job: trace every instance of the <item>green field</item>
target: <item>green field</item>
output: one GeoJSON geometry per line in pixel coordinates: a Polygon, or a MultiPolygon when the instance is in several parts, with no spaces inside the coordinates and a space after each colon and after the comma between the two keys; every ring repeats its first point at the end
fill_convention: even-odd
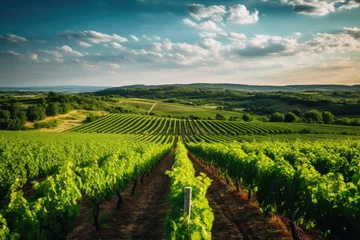
{"type": "MultiPolygon", "coordinates": [[[[24,131],[0,131],[0,239],[89,239],[95,236],[104,239],[120,238],[124,236],[131,240],[142,227],[152,229],[156,223],[157,239],[211,239],[213,235],[235,230],[240,226],[246,228],[250,239],[286,239],[299,233],[302,239],[350,239],[359,236],[360,223],[360,127],[356,119],[337,123],[334,115],[331,124],[324,124],[326,114],[316,111],[324,119],[309,119],[306,112],[296,117],[295,122],[273,121],[261,111],[267,112],[272,107],[286,111],[295,106],[310,110],[312,98],[332,96],[332,102],[326,104],[339,111],[341,100],[331,94],[318,92],[291,94],[269,94],[231,93],[228,98],[226,91],[194,91],[179,100],[179,90],[161,92],[156,98],[142,98],[132,97],[49,94],[47,99],[29,96],[15,99],[4,99],[1,124],[9,129],[20,129],[24,131]],[[187,216],[183,209],[185,189],[188,185],[192,187],[193,197],[191,221],[187,221],[187,216]],[[36,106],[32,113],[43,112],[43,118],[38,121],[27,121],[24,128],[21,124],[28,115],[29,106],[36,106]],[[283,98],[293,98],[302,95],[307,100],[305,105],[284,103],[283,98]],[[35,126],[44,125],[50,121],[58,121],[58,127],[34,130],[35,126]],[[176,98],[161,98],[168,93],[175,94],[176,98]],[[224,101],[217,100],[212,94],[222,95],[224,101]],[[224,223],[231,222],[224,230],[219,229],[224,223]],[[251,112],[251,119],[243,117],[251,112]],[[203,99],[192,99],[198,94],[203,99]],[[281,222],[276,227],[271,221],[281,222]],[[57,108],[58,114],[50,113],[57,108]]],[[[356,101],[358,96],[354,94],[355,99],[349,98],[350,103],[356,101]]]]}
{"type": "Polygon", "coordinates": [[[360,136],[360,127],[344,126],[320,124],[288,123],[254,122],[230,121],[208,120],[187,120],[163,117],[158,117],[128,114],[111,114],[91,123],[71,129],[70,132],[95,133],[111,133],[134,134],[150,134],[192,136],[206,136],[211,135],[239,136],[255,134],[302,134],[305,136],[308,134],[330,134],[347,136],[348,135],[360,136]]]}

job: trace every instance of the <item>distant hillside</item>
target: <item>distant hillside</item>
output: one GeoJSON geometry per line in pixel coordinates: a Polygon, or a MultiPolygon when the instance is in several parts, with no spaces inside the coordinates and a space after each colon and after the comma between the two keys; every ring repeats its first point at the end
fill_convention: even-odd
{"type": "MultiPolygon", "coordinates": [[[[179,84],[157,85],[133,85],[118,87],[124,90],[124,88],[129,89],[147,88],[150,89],[160,88],[179,87],[184,87],[206,89],[224,89],[241,91],[256,92],[276,92],[280,91],[285,92],[293,92],[316,91],[360,91],[360,85],[355,85],[351,86],[345,85],[299,85],[277,86],[262,86],[254,85],[232,84],[222,84],[200,83],[195,83],[191,84],[179,84]]],[[[113,89],[118,89],[116,88],[110,88],[113,89]]]]}
{"type": "Polygon", "coordinates": [[[43,86],[15,87],[0,87],[0,92],[50,92],[69,93],[75,93],[94,92],[102,90],[103,90],[110,87],[92,86],[79,86],[74,85],[70,86],[43,86]]]}
{"type": "Polygon", "coordinates": [[[55,86],[43,86],[11,87],[0,87],[0,92],[50,92],[73,93],[96,92],[100,91],[109,92],[113,92],[117,90],[134,89],[140,89],[144,88],[149,89],[161,89],[181,87],[201,89],[211,89],[232,90],[248,92],[300,92],[313,91],[317,92],[322,91],[360,91],[360,85],[355,85],[351,86],[345,85],[299,85],[277,86],[261,86],[255,85],[233,84],[222,84],[200,83],[195,83],[191,84],[177,84],[155,85],[132,85],[117,87],[93,86],[79,86],[75,85],[55,86]]]}

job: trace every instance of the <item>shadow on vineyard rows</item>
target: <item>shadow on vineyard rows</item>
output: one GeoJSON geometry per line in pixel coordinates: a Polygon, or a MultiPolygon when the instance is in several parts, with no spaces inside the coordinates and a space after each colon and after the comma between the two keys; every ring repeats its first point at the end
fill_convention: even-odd
{"type": "MultiPolygon", "coordinates": [[[[284,239],[293,240],[291,234],[286,227],[282,220],[277,216],[272,219],[266,217],[260,212],[255,199],[252,198],[250,205],[246,194],[237,192],[235,187],[231,187],[223,180],[219,177],[214,175],[209,168],[190,153],[188,155],[192,161],[197,174],[204,172],[213,181],[206,195],[215,217],[212,230],[212,237],[214,240],[231,239],[242,239],[246,240],[253,239],[275,239],[273,240],[284,239]]],[[[299,229],[300,240],[323,239],[316,234],[309,236],[299,229]]],[[[240,189],[244,189],[242,185],[240,189]]]]}
{"type": "Polygon", "coordinates": [[[133,197],[131,194],[133,183],[129,184],[122,196],[124,202],[119,211],[115,211],[115,207],[118,199],[116,196],[111,200],[101,205],[100,214],[100,218],[101,230],[97,232],[92,222],[92,209],[90,200],[85,198],[82,204],[82,210],[80,218],[77,223],[73,233],[69,237],[69,239],[100,239],[104,240],[113,239],[142,239],[155,240],[164,239],[164,224],[166,213],[170,207],[169,197],[170,185],[170,178],[164,173],[172,167],[174,160],[174,154],[172,149],[152,171],[149,176],[144,178],[143,184],[138,183],[133,197]]]}

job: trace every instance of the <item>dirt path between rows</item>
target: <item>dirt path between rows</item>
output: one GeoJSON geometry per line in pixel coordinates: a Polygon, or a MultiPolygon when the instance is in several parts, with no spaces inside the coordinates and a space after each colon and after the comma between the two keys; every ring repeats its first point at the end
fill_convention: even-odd
{"type": "Polygon", "coordinates": [[[140,239],[155,240],[165,239],[164,228],[165,217],[170,208],[169,196],[170,188],[170,178],[165,174],[166,170],[170,170],[174,161],[174,154],[172,149],[168,155],[164,157],[150,175],[144,179],[143,186],[139,182],[133,197],[131,194],[132,183],[127,187],[126,191],[122,194],[124,203],[118,212],[115,211],[117,196],[111,200],[102,204],[100,210],[100,219],[104,218],[103,223],[106,227],[98,232],[96,232],[95,228],[91,222],[91,215],[92,211],[90,206],[85,199],[83,204],[89,206],[83,206],[82,214],[73,232],[68,239],[94,239],[98,240],[133,239],[140,239]]]}
{"type": "Polygon", "coordinates": [[[208,177],[212,179],[212,183],[208,190],[207,195],[210,206],[213,210],[215,218],[212,230],[212,238],[215,240],[220,240],[224,239],[228,240],[233,239],[239,239],[250,240],[254,239],[258,240],[263,239],[272,239],[276,240],[283,239],[292,239],[291,234],[287,231],[285,226],[281,226],[273,224],[255,207],[250,205],[246,199],[240,197],[239,193],[230,188],[226,183],[215,176],[200,162],[189,152],[189,157],[192,161],[195,169],[197,173],[202,172],[206,173],[208,177]]]}

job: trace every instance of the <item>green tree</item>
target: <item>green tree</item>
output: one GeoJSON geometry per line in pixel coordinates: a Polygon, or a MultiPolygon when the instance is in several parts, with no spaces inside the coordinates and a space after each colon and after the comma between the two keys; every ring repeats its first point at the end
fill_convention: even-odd
{"type": "Polygon", "coordinates": [[[226,120],[226,118],[222,115],[217,113],[215,119],[218,120],[226,120]]]}
{"type": "Polygon", "coordinates": [[[0,110],[0,129],[6,129],[8,128],[8,124],[11,117],[11,112],[7,110],[0,110]]]}
{"type": "Polygon", "coordinates": [[[322,123],[323,121],[321,112],[320,112],[317,110],[311,110],[307,111],[304,115],[304,117],[308,122],[313,123],[322,123]]]}
{"type": "Polygon", "coordinates": [[[328,111],[324,111],[323,113],[322,111],[322,118],[324,123],[326,124],[330,124],[334,123],[335,119],[335,117],[332,113],[328,111]]]}
{"type": "Polygon", "coordinates": [[[61,114],[65,114],[69,112],[70,112],[71,108],[71,105],[67,103],[61,103],[59,109],[59,113],[61,114]]]}
{"type": "Polygon", "coordinates": [[[60,104],[57,102],[50,102],[47,107],[46,111],[46,115],[49,116],[57,116],[55,115],[59,114],[60,110],[60,104]]]}
{"type": "Polygon", "coordinates": [[[291,112],[295,114],[297,117],[301,117],[302,115],[302,113],[300,109],[298,108],[296,108],[291,111],[291,112]]]}
{"type": "Polygon", "coordinates": [[[285,117],[284,118],[284,114],[277,112],[273,114],[270,116],[270,122],[283,122],[285,117]]]}
{"type": "Polygon", "coordinates": [[[249,122],[252,121],[252,116],[249,114],[244,114],[242,117],[242,118],[245,122],[249,122]]]}
{"type": "Polygon", "coordinates": [[[284,120],[286,122],[295,122],[297,119],[297,114],[296,116],[293,112],[289,112],[285,115],[284,120]]]}
{"type": "Polygon", "coordinates": [[[30,121],[39,121],[45,119],[46,115],[46,109],[41,106],[31,105],[33,106],[29,106],[27,110],[27,120],[30,121]]]}

